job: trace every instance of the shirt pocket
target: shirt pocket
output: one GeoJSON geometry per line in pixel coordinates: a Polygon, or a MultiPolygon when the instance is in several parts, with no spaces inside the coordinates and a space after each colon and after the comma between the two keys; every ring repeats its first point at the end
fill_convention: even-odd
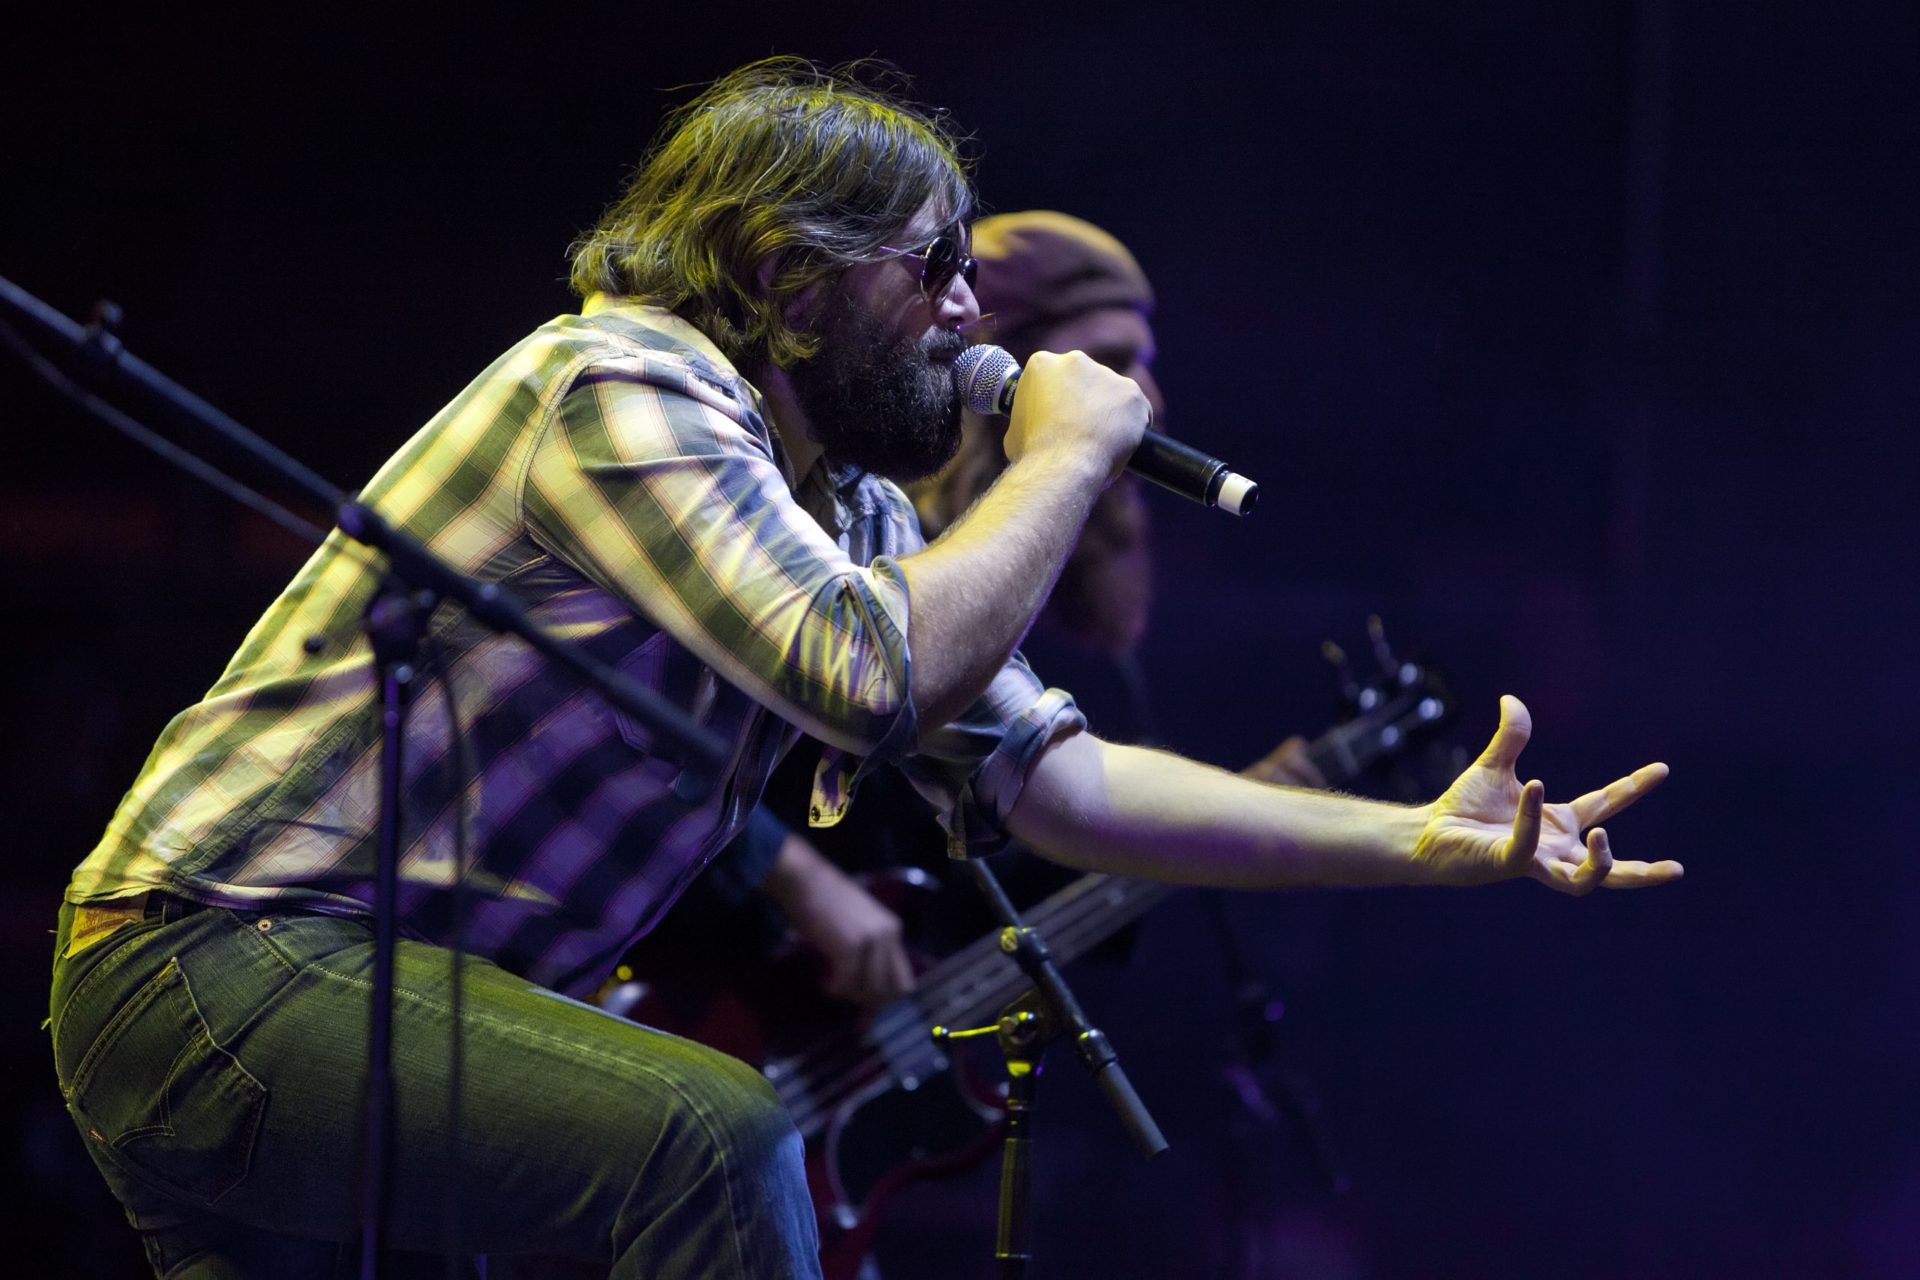
{"type": "Polygon", "coordinates": [[[68,1092],[69,1106],[87,1141],[121,1162],[200,1204],[213,1204],[242,1181],[250,1168],[268,1091],[231,1053],[213,1040],[176,960],[171,960],[108,1019],[74,1070],[68,1092]]]}

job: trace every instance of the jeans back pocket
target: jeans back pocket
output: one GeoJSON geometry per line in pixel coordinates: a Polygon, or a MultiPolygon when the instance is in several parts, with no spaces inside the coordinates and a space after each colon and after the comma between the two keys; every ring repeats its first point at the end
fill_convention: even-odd
{"type": "Polygon", "coordinates": [[[74,1118],[100,1158],[123,1164],[173,1192],[210,1205],[237,1185],[248,1173],[267,1096],[266,1088],[227,1050],[214,1041],[177,961],[170,958],[102,1027],[71,1076],[68,1099],[74,1118]]]}

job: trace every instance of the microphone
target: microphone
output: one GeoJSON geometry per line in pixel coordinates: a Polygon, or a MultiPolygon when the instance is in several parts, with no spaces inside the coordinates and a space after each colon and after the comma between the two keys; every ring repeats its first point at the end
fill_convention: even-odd
{"type": "MultiPolygon", "coordinates": [[[[1215,507],[1236,515],[1245,515],[1258,503],[1258,485],[1211,456],[1153,430],[1146,431],[1125,469],[1174,493],[1208,507],[1215,507]]],[[[955,381],[968,406],[980,414],[1010,414],[1022,368],[1004,348],[983,344],[967,348],[955,359],[955,381]]]]}

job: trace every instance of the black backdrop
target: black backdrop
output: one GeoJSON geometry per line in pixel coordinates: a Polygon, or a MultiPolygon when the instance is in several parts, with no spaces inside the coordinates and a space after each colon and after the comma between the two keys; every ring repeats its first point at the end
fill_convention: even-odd
{"type": "MultiPolygon", "coordinates": [[[[1621,855],[1686,859],[1683,887],[1572,903],[1521,884],[1483,892],[1241,896],[1231,911],[1286,1000],[1285,1061],[1310,1080],[1356,1186],[1345,1198],[1321,1195],[1284,1130],[1241,1167],[1215,1065],[1228,1002],[1202,912],[1190,897],[1156,914],[1126,968],[1091,971],[1088,992],[1176,1143],[1161,1165],[1141,1168],[1074,1072],[1049,1076],[1040,1246],[1045,1275],[1214,1274],[1236,1184],[1267,1205],[1258,1241],[1271,1276],[1892,1276],[1920,1272],[1920,1150],[1911,1098],[1920,971],[1909,778],[1920,689],[1904,646],[1916,623],[1911,430],[1920,406],[1914,278],[1920,19],[1912,7],[1494,3],[1274,7],[1258,18],[1153,9],[1008,14],[579,4],[330,20],[282,15],[12,16],[0,53],[0,272],[74,314],[111,294],[135,351],[348,485],[511,340],[566,307],[563,247],[600,210],[679,87],[769,52],[893,58],[976,135],[980,186],[990,208],[1058,207],[1099,221],[1131,244],[1160,289],[1160,370],[1177,432],[1210,444],[1264,484],[1263,510],[1243,524],[1156,502],[1163,571],[1148,664],[1176,745],[1231,765],[1330,712],[1319,638],[1356,643],[1367,611],[1446,667],[1467,702],[1460,740],[1482,741],[1503,690],[1529,700],[1539,733],[1527,766],[1560,795],[1653,757],[1675,766],[1668,789],[1612,826],[1621,855]]],[[[19,1241],[61,1276],[137,1275],[139,1262],[64,1127],[38,1023],[51,905],[169,713],[203,689],[303,551],[74,413],[7,361],[0,370],[5,667],[7,1129],[19,1241]]],[[[895,1239],[896,1275],[984,1274],[978,1184],[914,1197],[895,1239]]]]}

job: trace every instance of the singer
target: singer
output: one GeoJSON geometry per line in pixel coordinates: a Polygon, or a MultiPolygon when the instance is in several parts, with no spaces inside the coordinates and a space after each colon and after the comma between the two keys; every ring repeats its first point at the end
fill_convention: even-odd
{"type": "MultiPolygon", "coordinates": [[[[797,1141],[769,1087],[742,1063],[577,1003],[745,820],[771,768],[801,732],[829,744],[815,782],[814,821],[833,823],[869,769],[896,762],[942,810],[953,851],[977,855],[1016,839],[1068,865],[1228,886],[1478,884],[1527,875],[1560,892],[1660,884],[1678,865],[1615,861],[1601,823],[1665,776],[1658,764],[1560,804],[1514,772],[1531,723],[1511,697],[1487,751],[1437,801],[1411,809],[1271,786],[1094,736],[1069,694],[1046,687],[1014,652],[1098,496],[1134,451],[1149,417],[1141,388],[1082,354],[1032,355],[1005,435],[1005,473],[931,546],[896,483],[931,474],[955,452],[961,421],[952,367],[977,316],[967,229],[975,198],[944,120],[846,72],[778,59],[732,72],[675,114],[623,193],[573,255],[581,311],[544,324],[494,362],[373,476],[361,496],[460,568],[504,582],[555,627],[675,700],[732,744],[730,773],[697,804],[672,791],[677,766],[649,737],[525,649],[445,611],[434,621],[438,652],[409,724],[395,1023],[399,1131],[391,1242],[426,1253],[553,1253],[590,1261],[617,1277],[788,1277],[819,1273],[797,1141]],[[449,1116],[449,953],[466,946],[461,1129],[449,1116]],[[457,831],[465,830],[465,921],[454,910],[457,831]]],[[[358,618],[379,574],[336,534],[261,618],[209,694],[170,723],[97,847],[76,869],[60,916],[50,1024],[60,1085],[88,1148],[163,1277],[327,1276],[357,1231],[356,1163],[367,1007],[379,708],[358,618]]]]}

